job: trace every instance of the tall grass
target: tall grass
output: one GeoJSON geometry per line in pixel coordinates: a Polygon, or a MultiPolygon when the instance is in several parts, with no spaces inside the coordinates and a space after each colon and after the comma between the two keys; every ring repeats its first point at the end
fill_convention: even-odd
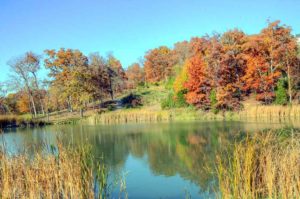
{"type": "Polygon", "coordinates": [[[158,110],[154,108],[150,107],[145,107],[133,109],[126,109],[102,113],[100,114],[94,114],[88,117],[87,117],[86,121],[91,124],[107,124],[130,123],[152,122],[169,121],[183,121],[190,120],[211,121],[213,120],[220,121],[224,120],[229,121],[250,121],[257,122],[255,121],[264,122],[295,122],[300,121],[300,105],[287,106],[273,105],[268,106],[260,105],[246,106],[242,111],[238,112],[234,112],[228,111],[223,112],[221,111],[216,114],[211,111],[205,111],[197,110],[191,107],[179,108],[174,108],[166,110],[158,110]]]}
{"type": "Polygon", "coordinates": [[[130,123],[135,123],[150,122],[169,121],[170,119],[170,115],[168,111],[152,111],[141,109],[131,109],[127,110],[122,110],[109,112],[95,115],[91,117],[87,118],[87,122],[91,124],[111,124],[130,123]]]}
{"type": "Polygon", "coordinates": [[[32,199],[43,198],[69,198],[106,198],[109,196],[107,179],[107,169],[102,165],[94,161],[95,159],[93,156],[89,147],[82,147],[78,149],[71,149],[59,145],[57,148],[53,147],[45,147],[49,149],[45,154],[45,150],[36,150],[32,156],[25,152],[15,155],[10,155],[4,149],[0,153],[0,198],[28,198],[32,199]]]}
{"type": "Polygon", "coordinates": [[[290,198],[299,198],[300,194],[300,133],[292,130],[287,131],[282,131],[278,133],[273,131],[265,132],[260,132],[249,136],[244,140],[235,144],[232,151],[227,154],[229,155],[217,157],[217,171],[219,184],[220,196],[222,198],[281,198],[285,199],[290,198]]]}
{"type": "Polygon", "coordinates": [[[288,106],[276,105],[267,105],[269,106],[261,105],[252,105],[250,106],[246,106],[243,111],[239,112],[238,114],[241,119],[252,119],[260,121],[271,121],[275,122],[282,121],[296,120],[300,120],[300,105],[292,105],[288,106]]]}

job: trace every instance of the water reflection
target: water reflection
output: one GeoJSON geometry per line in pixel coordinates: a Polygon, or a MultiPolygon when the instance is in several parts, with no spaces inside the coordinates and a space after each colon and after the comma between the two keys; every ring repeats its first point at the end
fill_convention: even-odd
{"type": "Polygon", "coordinates": [[[93,148],[95,157],[101,158],[114,174],[127,172],[126,181],[129,198],[183,198],[187,195],[191,195],[192,198],[205,198],[214,197],[214,191],[215,187],[214,176],[209,169],[214,165],[216,155],[218,151],[223,150],[231,144],[233,139],[237,139],[245,132],[251,132],[268,128],[281,128],[284,124],[267,124],[232,122],[192,122],[190,123],[137,124],[132,124],[112,126],[79,126],[81,125],[52,126],[41,128],[21,130],[15,130],[15,133],[10,133],[4,134],[2,138],[6,143],[7,150],[14,153],[35,143],[47,142],[49,144],[56,144],[58,137],[64,144],[71,144],[75,145],[80,144],[84,145],[88,143],[94,146],[93,148]]]}

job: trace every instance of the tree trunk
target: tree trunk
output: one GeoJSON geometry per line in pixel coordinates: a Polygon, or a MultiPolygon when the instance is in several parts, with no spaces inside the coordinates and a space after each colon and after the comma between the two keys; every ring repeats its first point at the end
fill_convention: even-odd
{"type": "Polygon", "coordinates": [[[68,100],[67,100],[69,112],[71,112],[72,114],[73,110],[71,102],[71,97],[68,97],[68,100]]]}
{"type": "Polygon", "coordinates": [[[289,62],[287,60],[287,64],[288,72],[287,70],[288,84],[288,89],[289,99],[289,103],[292,103],[292,87],[291,83],[290,70],[289,62]]]}
{"type": "Polygon", "coordinates": [[[47,122],[49,122],[50,121],[49,112],[48,110],[47,112],[47,122]]]}
{"type": "Polygon", "coordinates": [[[80,117],[83,118],[83,108],[80,108],[80,117]]]}
{"type": "MultiPolygon", "coordinates": [[[[44,106],[42,100],[41,96],[39,94],[39,101],[41,108],[42,114],[45,116],[44,106]]],[[[33,71],[32,74],[34,78],[36,89],[39,90],[39,88],[37,78],[35,73],[33,71]]]]}
{"type": "Polygon", "coordinates": [[[110,94],[112,101],[114,99],[113,90],[112,81],[110,77],[110,94]]]}
{"type": "Polygon", "coordinates": [[[37,113],[35,104],[32,94],[30,94],[30,99],[32,106],[34,114],[35,119],[37,117],[37,113]]]}
{"type": "Polygon", "coordinates": [[[40,102],[42,114],[45,116],[45,113],[43,103],[41,97],[39,100],[40,102]]]}

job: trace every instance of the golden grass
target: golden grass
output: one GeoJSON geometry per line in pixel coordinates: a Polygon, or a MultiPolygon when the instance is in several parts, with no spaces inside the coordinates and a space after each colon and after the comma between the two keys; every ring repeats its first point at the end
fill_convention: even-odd
{"type": "Polygon", "coordinates": [[[257,122],[255,121],[264,122],[289,122],[300,121],[300,105],[285,106],[275,105],[271,105],[267,106],[263,105],[253,105],[249,106],[246,106],[242,111],[238,112],[232,112],[228,111],[224,112],[220,112],[217,114],[210,112],[203,111],[194,109],[190,107],[186,108],[177,108],[166,110],[160,110],[155,107],[145,107],[134,109],[125,109],[97,114],[93,114],[89,115],[85,121],[91,124],[108,124],[131,123],[151,122],[170,121],[192,121],[196,120],[205,121],[210,121],[214,120],[219,121],[223,120],[230,121],[250,121],[257,122]]]}
{"type": "Polygon", "coordinates": [[[293,198],[299,198],[300,194],[300,137],[299,132],[293,132],[293,130],[289,130],[289,132],[284,131],[280,133],[272,132],[261,132],[248,137],[244,140],[235,144],[232,152],[227,156],[221,156],[217,157],[217,171],[219,184],[220,196],[222,198],[280,198],[284,199],[293,198]]]}
{"type": "Polygon", "coordinates": [[[28,199],[47,198],[51,199],[58,198],[105,198],[106,196],[107,176],[106,169],[99,164],[94,163],[90,150],[82,148],[77,150],[68,149],[61,146],[51,153],[35,152],[33,156],[22,154],[11,156],[4,152],[0,152],[0,198],[30,198],[28,199]],[[96,184],[99,188],[99,192],[94,191],[96,184]]]}
{"type": "Polygon", "coordinates": [[[129,123],[135,123],[148,122],[169,121],[170,119],[170,115],[168,111],[151,111],[144,109],[129,109],[127,110],[121,110],[109,112],[104,113],[95,115],[91,117],[87,118],[87,122],[91,124],[110,124],[129,123]]]}
{"type": "Polygon", "coordinates": [[[238,116],[242,119],[244,119],[248,118],[260,121],[271,121],[276,122],[294,120],[300,120],[300,105],[280,106],[282,105],[267,105],[269,106],[261,105],[248,105],[250,106],[245,106],[243,111],[239,112],[238,116]]]}

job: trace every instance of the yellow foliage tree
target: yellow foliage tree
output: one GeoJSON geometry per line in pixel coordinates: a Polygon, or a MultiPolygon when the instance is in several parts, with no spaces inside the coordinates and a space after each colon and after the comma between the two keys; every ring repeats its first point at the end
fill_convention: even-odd
{"type": "Polygon", "coordinates": [[[182,68],[180,72],[177,76],[174,82],[173,88],[175,93],[176,94],[184,90],[185,89],[184,85],[188,78],[187,68],[187,64],[185,64],[182,68]]]}

